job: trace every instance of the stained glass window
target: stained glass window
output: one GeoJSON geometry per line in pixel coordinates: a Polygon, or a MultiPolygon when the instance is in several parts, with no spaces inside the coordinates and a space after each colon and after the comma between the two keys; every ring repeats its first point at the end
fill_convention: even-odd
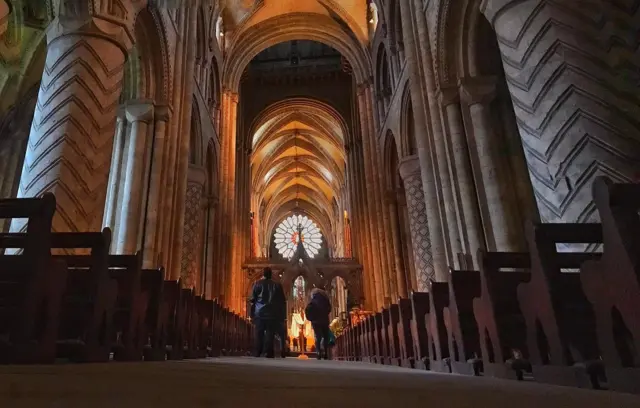
{"type": "Polygon", "coordinates": [[[284,220],[276,229],[274,236],[274,240],[278,251],[282,256],[288,259],[292,258],[295,252],[298,243],[300,239],[309,257],[314,258],[319,252],[322,242],[322,235],[320,230],[314,222],[306,216],[298,215],[293,215],[284,220]],[[302,233],[299,237],[298,224],[302,226],[302,233]]]}

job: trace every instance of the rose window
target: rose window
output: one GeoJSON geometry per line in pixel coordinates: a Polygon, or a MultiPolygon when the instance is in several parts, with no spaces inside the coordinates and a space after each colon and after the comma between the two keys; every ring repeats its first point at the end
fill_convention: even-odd
{"type": "Polygon", "coordinates": [[[314,258],[318,254],[322,244],[322,234],[316,224],[306,216],[297,215],[293,215],[284,220],[276,229],[274,236],[274,240],[276,248],[281,255],[288,259],[292,258],[296,250],[299,241],[301,240],[305,250],[310,258],[314,258]],[[299,227],[300,225],[302,234],[299,233],[299,227]]]}

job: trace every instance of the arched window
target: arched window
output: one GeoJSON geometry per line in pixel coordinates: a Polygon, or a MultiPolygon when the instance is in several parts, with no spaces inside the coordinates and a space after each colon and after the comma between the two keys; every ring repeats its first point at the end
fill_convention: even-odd
{"type": "Polygon", "coordinates": [[[218,42],[220,48],[223,49],[224,47],[224,27],[223,18],[219,17],[216,23],[216,38],[218,42]]]}
{"type": "Polygon", "coordinates": [[[369,4],[368,13],[368,20],[370,31],[370,32],[372,38],[378,26],[379,18],[377,5],[372,0],[369,4]]]}

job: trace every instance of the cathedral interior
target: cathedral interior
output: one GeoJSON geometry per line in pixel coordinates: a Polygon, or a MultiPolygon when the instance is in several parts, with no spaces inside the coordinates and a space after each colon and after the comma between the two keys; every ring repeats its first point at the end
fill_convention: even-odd
{"type": "Polygon", "coordinates": [[[430,401],[451,407],[520,405],[530,407],[640,406],[640,107],[640,0],[0,0],[0,255],[0,308],[0,363],[0,400],[11,406],[86,406],[102,400],[105,406],[236,406],[251,402],[252,376],[268,376],[257,393],[294,405],[377,406],[430,401]],[[303,356],[317,346],[303,312],[311,288],[325,288],[332,302],[333,362],[246,360],[253,338],[249,303],[252,287],[268,266],[286,292],[288,339],[303,356]],[[59,330],[21,344],[40,313],[59,330]],[[86,317],[70,299],[73,290],[91,298],[86,317]],[[79,365],[49,364],[72,355],[71,360],[106,364],[79,365]],[[105,330],[114,332],[113,348],[97,340],[105,330]],[[7,281],[27,289],[12,298],[7,281]],[[86,276],[103,276],[89,284],[77,276],[82,267],[86,276]],[[46,298],[49,312],[41,312],[37,299],[46,298]],[[174,389],[181,397],[159,389],[158,383],[174,389]]]}

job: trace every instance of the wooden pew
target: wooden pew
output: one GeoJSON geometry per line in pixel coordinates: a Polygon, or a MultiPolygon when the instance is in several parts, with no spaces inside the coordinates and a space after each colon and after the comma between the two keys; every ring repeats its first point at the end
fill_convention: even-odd
{"type": "Polygon", "coordinates": [[[119,361],[138,361],[142,360],[145,346],[147,342],[146,329],[146,312],[149,294],[141,291],[142,278],[142,252],[132,255],[109,255],[109,276],[117,282],[118,292],[113,318],[115,336],[112,342],[113,358],[119,361]]]}
{"type": "Polygon", "coordinates": [[[410,299],[399,299],[398,303],[399,315],[399,319],[397,325],[398,344],[400,356],[400,365],[404,367],[411,368],[415,368],[415,363],[413,349],[413,345],[411,325],[412,313],[412,307],[410,299]]]}
{"type": "Polygon", "coordinates": [[[213,310],[213,331],[211,351],[211,357],[220,357],[222,350],[222,332],[224,331],[224,327],[222,317],[222,306],[216,301],[214,301],[213,310]]]}
{"type": "Polygon", "coordinates": [[[580,268],[584,261],[600,259],[601,254],[579,252],[558,252],[556,244],[602,244],[602,228],[600,224],[548,224],[530,223],[526,228],[531,258],[531,280],[518,286],[518,296],[520,308],[526,320],[528,350],[535,381],[555,384],[599,388],[599,378],[603,377],[604,369],[600,360],[595,330],[595,318],[592,306],[586,298],[582,289],[579,272],[563,272],[562,269],[573,269],[580,268]]]}
{"type": "Polygon", "coordinates": [[[415,368],[424,370],[429,369],[429,349],[428,345],[429,341],[427,332],[426,317],[429,312],[429,293],[423,292],[411,292],[410,299],[412,309],[411,328],[413,347],[413,354],[415,358],[415,368]]]}
{"type": "Polygon", "coordinates": [[[349,361],[361,361],[361,354],[360,339],[362,336],[362,326],[358,325],[352,326],[350,325],[346,328],[349,329],[352,333],[350,340],[351,353],[352,355],[349,361]]]}
{"type": "Polygon", "coordinates": [[[483,363],[484,375],[494,377],[524,379],[524,371],[530,371],[530,365],[527,360],[528,356],[526,344],[526,326],[519,305],[517,297],[517,287],[520,283],[528,281],[529,277],[530,259],[527,253],[486,252],[480,248],[477,259],[480,265],[481,283],[481,296],[473,300],[474,315],[478,326],[483,363]],[[499,271],[504,268],[517,269],[516,271],[499,271]]]}
{"type": "Polygon", "coordinates": [[[200,328],[199,346],[200,354],[204,357],[211,356],[212,345],[213,341],[213,320],[214,304],[213,300],[208,300],[202,297],[200,301],[199,309],[200,323],[201,327],[200,328]]]}
{"type": "Polygon", "coordinates": [[[449,301],[448,306],[443,309],[444,322],[446,327],[451,370],[454,373],[479,376],[482,370],[482,365],[478,328],[473,311],[473,299],[481,295],[481,289],[480,272],[473,271],[454,270],[450,268],[448,279],[449,301]]]}
{"type": "Polygon", "coordinates": [[[448,284],[444,282],[435,282],[431,281],[429,285],[429,311],[425,316],[425,324],[427,328],[428,347],[430,364],[430,370],[438,372],[449,373],[451,372],[449,360],[449,352],[447,338],[447,333],[443,314],[444,308],[448,306],[449,302],[449,295],[448,284]]]}
{"type": "Polygon", "coordinates": [[[373,317],[372,315],[367,316],[361,321],[357,324],[361,327],[361,335],[359,340],[360,344],[361,356],[361,361],[366,363],[371,362],[372,354],[371,337],[371,324],[373,317]]]}
{"type": "Polygon", "coordinates": [[[383,318],[389,319],[385,321],[386,331],[386,338],[388,354],[385,359],[385,365],[401,366],[400,341],[398,333],[398,325],[400,321],[399,308],[398,304],[391,304],[388,309],[385,309],[387,313],[383,313],[383,318]]]}
{"type": "Polygon", "coordinates": [[[178,281],[166,281],[163,288],[165,302],[169,316],[169,326],[167,332],[167,360],[182,360],[184,356],[185,326],[186,316],[184,293],[182,289],[182,283],[179,279],[178,281]]]}
{"type": "Polygon", "coordinates": [[[371,362],[379,364],[384,364],[386,356],[385,345],[386,340],[385,339],[386,335],[383,329],[383,320],[382,313],[378,312],[373,316],[372,329],[373,352],[374,352],[373,358],[371,362]]]}
{"type": "Polygon", "coordinates": [[[113,332],[113,320],[118,292],[117,282],[111,279],[109,271],[109,250],[111,242],[111,232],[108,227],[101,232],[75,233],[76,232],[52,233],[51,249],[60,252],[80,253],[90,249],[89,255],[54,255],[54,258],[64,260],[68,269],[68,278],[61,309],[61,321],[58,334],[57,351],[58,357],[77,362],[104,362],[110,360],[113,332]]]}
{"type": "Polygon", "coordinates": [[[199,318],[196,306],[196,296],[194,290],[190,288],[182,288],[182,298],[184,310],[184,329],[182,349],[182,358],[187,359],[197,358],[197,344],[194,344],[197,340],[198,322],[199,318]]]}
{"type": "MultiPolygon", "coordinates": [[[[67,280],[67,269],[64,261],[53,259],[50,254],[51,228],[56,205],[55,197],[47,192],[42,198],[12,199],[0,200],[0,219],[28,219],[21,253],[13,255],[0,255],[0,363],[22,364],[27,363],[53,363],[56,355],[56,341],[59,324],[59,317],[61,301],[67,280]]],[[[5,241],[12,239],[12,234],[0,234],[0,254],[4,253],[3,249],[12,246],[5,241]]]]}
{"type": "Polygon", "coordinates": [[[166,349],[168,336],[169,322],[171,318],[167,300],[165,297],[165,286],[173,283],[164,281],[165,272],[163,268],[156,269],[142,269],[141,291],[148,293],[148,304],[146,310],[146,334],[147,342],[144,348],[143,357],[145,361],[164,361],[166,358],[166,349]]]}
{"type": "Polygon", "coordinates": [[[581,270],[581,281],[586,296],[593,306],[596,318],[596,330],[600,352],[606,369],[608,388],[619,391],[640,393],[640,296],[640,217],[638,213],[640,206],[640,184],[615,184],[606,177],[597,177],[593,185],[593,197],[600,215],[603,231],[604,251],[601,260],[585,262],[581,270]]]}

